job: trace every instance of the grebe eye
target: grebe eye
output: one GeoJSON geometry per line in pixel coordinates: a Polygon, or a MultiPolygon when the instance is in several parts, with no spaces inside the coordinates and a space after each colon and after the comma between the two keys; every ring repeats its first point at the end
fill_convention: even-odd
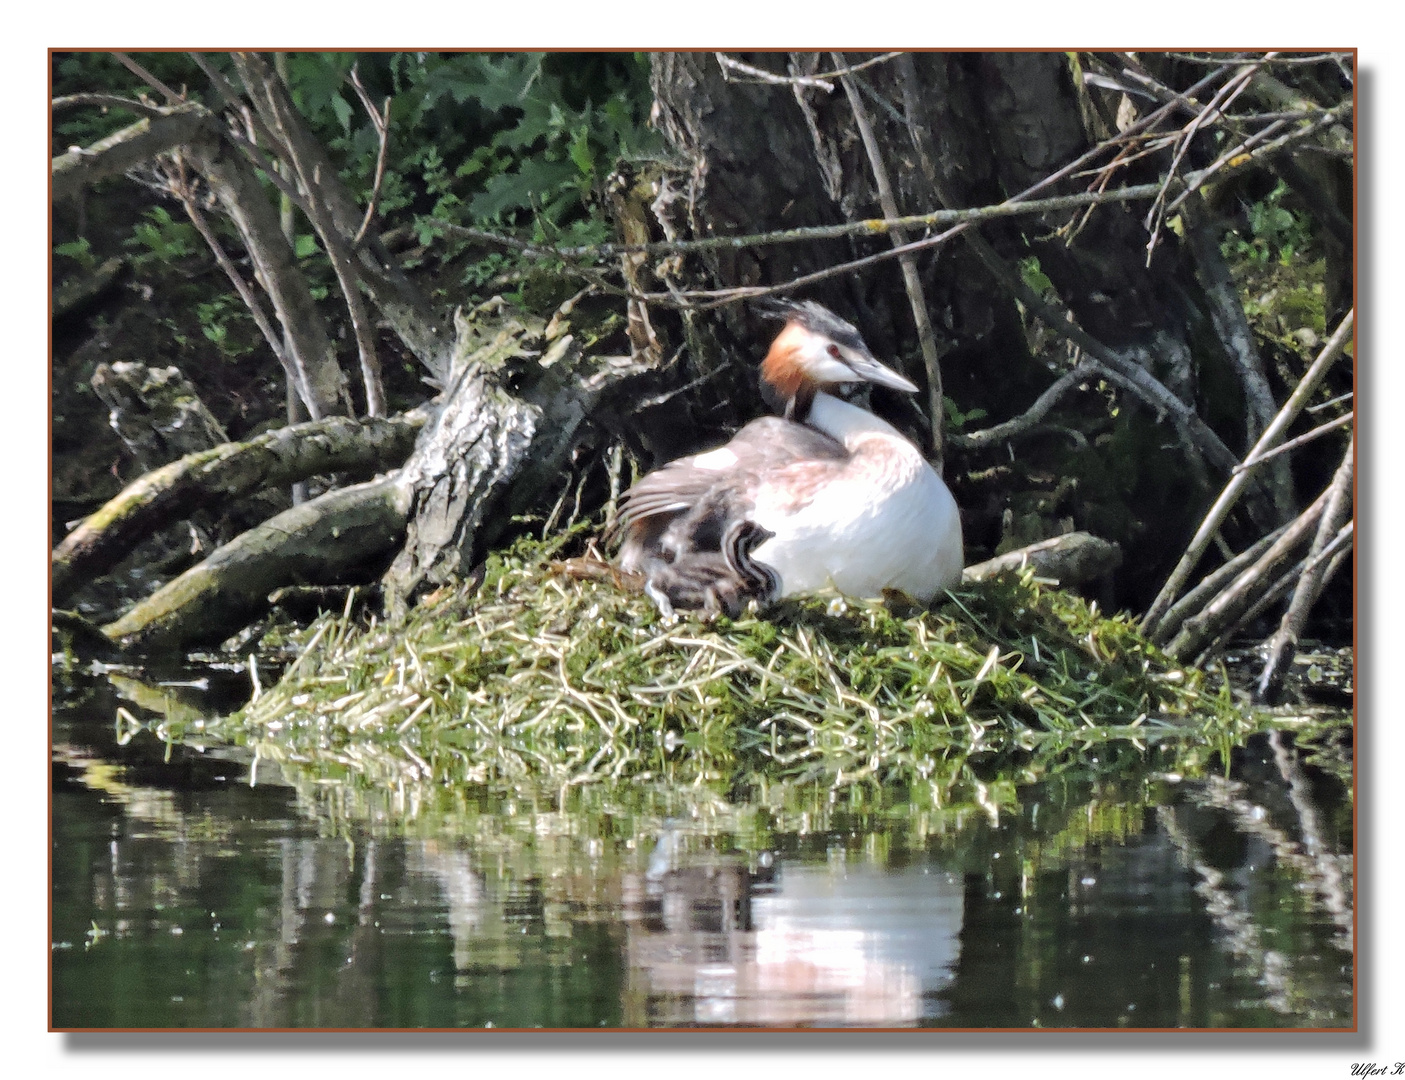
{"type": "Polygon", "coordinates": [[[828,352],[833,358],[838,359],[840,358],[840,348],[835,344],[831,343],[828,347],[828,352]]]}

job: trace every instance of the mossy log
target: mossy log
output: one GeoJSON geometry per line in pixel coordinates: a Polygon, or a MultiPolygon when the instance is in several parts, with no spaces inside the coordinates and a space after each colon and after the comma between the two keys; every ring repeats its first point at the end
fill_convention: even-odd
{"type": "Polygon", "coordinates": [[[1097,580],[1117,568],[1123,559],[1119,545],[1084,532],[1074,532],[1033,544],[966,568],[963,572],[963,582],[974,582],[986,580],[1005,572],[1017,572],[1032,565],[1037,577],[1054,580],[1065,587],[1087,584],[1097,580]]]}
{"type": "Polygon", "coordinates": [[[407,488],[394,476],[334,491],[286,511],[244,533],[134,607],[120,619],[104,627],[102,632],[125,648],[152,651],[218,643],[267,610],[269,593],[283,585],[363,580],[367,563],[387,559],[403,537],[410,504],[407,488]]]}
{"type": "Polygon", "coordinates": [[[426,420],[420,413],[358,421],[339,416],[275,430],[242,442],[231,442],[188,455],[142,476],[82,523],[55,548],[52,557],[52,600],[61,604],[86,582],[110,569],[147,536],[205,506],[229,502],[265,488],[282,486],[323,472],[347,472],[354,479],[398,467],[410,453],[416,434],[426,420]]]}
{"type": "MultiPolygon", "coordinates": [[[[408,462],[389,477],[327,494],[283,513],[231,541],[102,630],[124,647],[148,651],[173,650],[220,642],[269,609],[269,594],[284,586],[366,583],[390,566],[383,579],[389,611],[400,612],[419,589],[461,576],[501,538],[503,520],[548,492],[570,450],[588,437],[586,421],[605,394],[620,391],[643,368],[626,357],[584,357],[560,320],[550,336],[542,319],[501,315],[500,300],[456,319],[458,334],[449,389],[433,405],[408,462]]],[[[174,470],[159,487],[192,483],[218,461],[214,451],[181,472],[174,470]]],[[[299,427],[334,430],[353,421],[332,419],[299,427]]],[[[411,423],[403,419],[362,423],[382,430],[411,423]]],[[[199,494],[180,494],[186,501],[208,497],[208,482],[199,494]]],[[[264,438],[275,445],[285,430],[264,438]]]]}

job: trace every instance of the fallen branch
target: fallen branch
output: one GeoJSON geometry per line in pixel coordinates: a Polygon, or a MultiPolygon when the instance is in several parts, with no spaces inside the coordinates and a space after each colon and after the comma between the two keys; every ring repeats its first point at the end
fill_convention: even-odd
{"type": "Polygon", "coordinates": [[[962,577],[963,582],[975,582],[989,579],[1003,573],[1018,572],[1032,565],[1037,576],[1055,580],[1064,586],[1080,585],[1095,581],[1114,570],[1121,564],[1122,554],[1119,546],[1085,532],[1075,532],[1048,539],[965,568],[962,577]]]}
{"type": "Polygon", "coordinates": [[[1239,460],[1198,415],[1192,405],[1183,401],[1146,369],[1115,352],[1070,320],[1061,305],[1045,300],[1024,282],[1021,277],[1007,266],[990,243],[974,231],[965,236],[980,260],[995,279],[1014,295],[1053,332],[1077,345],[1089,359],[1159,413],[1168,414],[1182,437],[1211,463],[1227,474],[1239,460]]]}
{"type": "Polygon", "coordinates": [[[55,549],[52,556],[52,603],[61,604],[86,582],[111,569],[142,540],[201,507],[224,504],[266,488],[285,485],[321,473],[337,471],[361,476],[398,467],[411,451],[416,433],[425,423],[422,415],[411,414],[388,419],[360,421],[336,417],[272,431],[247,441],[229,443],[183,457],[141,477],[76,527],[55,549]]]}
{"type": "Polygon", "coordinates": [[[365,238],[370,225],[374,217],[384,175],[388,149],[388,138],[392,100],[391,96],[386,97],[382,112],[377,112],[361,82],[355,64],[350,72],[350,79],[377,132],[379,145],[371,193],[361,225],[351,242],[353,248],[359,247],[365,238]]]}
{"type": "Polygon", "coordinates": [[[1343,542],[1349,526],[1347,519],[1351,511],[1351,490],[1354,471],[1354,436],[1328,489],[1328,497],[1308,556],[1310,565],[1297,579],[1292,598],[1277,630],[1269,642],[1267,659],[1254,696],[1261,703],[1273,704],[1280,694],[1287,665],[1291,663],[1310,610],[1315,603],[1325,582],[1322,563],[1332,542],[1343,542]]]}
{"type": "Polygon", "coordinates": [[[1207,644],[1234,623],[1272,584],[1275,570],[1291,559],[1307,540],[1321,518],[1328,500],[1330,489],[1321,494],[1316,501],[1287,527],[1279,537],[1250,568],[1244,571],[1199,614],[1186,620],[1179,632],[1166,648],[1168,655],[1187,662],[1202,651],[1207,644]]]}
{"type": "Polygon", "coordinates": [[[1256,561],[1286,530],[1286,524],[1261,538],[1243,552],[1235,556],[1203,578],[1200,583],[1172,606],[1162,618],[1157,626],[1155,635],[1147,635],[1155,644],[1163,644],[1173,636],[1187,618],[1200,611],[1233,578],[1256,561]]]}
{"type": "MultiPolygon", "coordinates": [[[[1247,468],[1233,474],[1193,537],[1186,551],[1142,620],[1143,632],[1155,639],[1160,618],[1182,588],[1245,487],[1253,472],[1247,468]]],[[[1352,334],[1354,315],[1353,311],[1347,314],[1243,463],[1249,466],[1278,443],[1283,434],[1306,405],[1311,395],[1332,364],[1342,353],[1352,334]]]]}
{"type": "Polygon", "coordinates": [[[1071,371],[1064,374],[1041,395],[1024,413],[1000,424],[968,434],[952,433],[947,437],[952,444],[963,449],[979,449],[998,444],[1025,432],[1037,425],[1070,390],[1086,380],[1096,372],[1091,364],[1081,364],[1071,371]]]}
{"type": "Polygon", "coordinates": [[[1312,557],[1305,557],[1279,574],[1273,584],[1247,609],[1231,623],[1219,631],[1217,635],[1195,658],[1195,666],[1202,667],[1225,648],[1245,626],[1250,625],[1283,597],[1305,573],[1321,573],[1321,584],[1326,584],[1335,574],[1345,556],[1351,553],[1354,528],[1349,521],[1336,535],[1321,553],[1312,557]]]}
{"type": "Polygon", "coordinates": [[[409,506],[408,492],[393,476],[337,490],[286,511],[237,537],[102,629],[108,638],[128,649],[147,651],[182,649],[201,644],[217,644],[267,610],[269,593],[291,583],[328,584],[364,578],[366,566],[387,559],[403,537],[409,506]]]}
{"type": "Polygon", "coordinates": [[[55,201],[72,196],[102,179],[123,174],[141,163],[191,140],[203,131],[214,129],[213,116],[198,104],[159,110],[159,115],[145,117],[86,148],[73,148],[53,159],[51,165],[52,197],[55,201]]]}

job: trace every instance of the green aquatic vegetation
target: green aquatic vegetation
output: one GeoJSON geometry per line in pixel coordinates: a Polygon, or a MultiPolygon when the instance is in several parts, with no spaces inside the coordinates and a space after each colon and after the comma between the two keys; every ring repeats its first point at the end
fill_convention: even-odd
{"type": "Polygon", "coordinates": [[[209,731],[253,746],[264,759],[323,762],[335,777],[374,784],[403,782],[404,774],[441,784],[518,783],[558,788],[630,779],[699,784],[752,784],[759,777],[842,786],[899,781],[924,783],[956,759],[1084,746],[1112,739],[1148,741],[1193,730],[1228,731],[1243,723],[1226,690],[1211,691],[1203,673],[1174,665],[1140,637],[1126,616],[1105,617],[1092,606],[1027,574],[962,587],[929,610],[896,600],[867,602],[823,595],[712,623],[663,619],[648,601],[597,579],[574,577],[555,558],[580,537],[577,530],[544,543],[525,541],[489,559],[480,586],[439,590],[399,622],[358,626],[347,614],[323,616],[298,636],[301,652],[279,683],[209,731]]]}

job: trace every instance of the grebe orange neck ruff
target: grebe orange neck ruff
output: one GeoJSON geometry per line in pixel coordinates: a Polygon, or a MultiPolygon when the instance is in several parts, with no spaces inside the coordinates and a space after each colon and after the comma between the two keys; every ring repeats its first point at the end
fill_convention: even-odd
{"type": "Polygon", "coordinates": [[[786,324],[763,360],[761,375],[770,396],[783,408],[785,418],[767,417],[749,423],[724,447],[674,461],[642,477],[622,498],[618,526],[625,536],[618,558],[621,569],[643,575],[659,607],[718,607],[701,601],[698,581],[710,574],[727,575],[726,594],[767,601],[831,587],[852,596],[871,597],[896,588],[925,603],[960,579],[963,551],[959,513],[949,490],[911,442],[875,414],[825,392],[828,387],[862,381],[913,393],[917,387],[875,359],[854,327],[816,303],[785,303],[786,324]],[[738,522],[752,522],[759,528],[736,543],[738,522]]]}

